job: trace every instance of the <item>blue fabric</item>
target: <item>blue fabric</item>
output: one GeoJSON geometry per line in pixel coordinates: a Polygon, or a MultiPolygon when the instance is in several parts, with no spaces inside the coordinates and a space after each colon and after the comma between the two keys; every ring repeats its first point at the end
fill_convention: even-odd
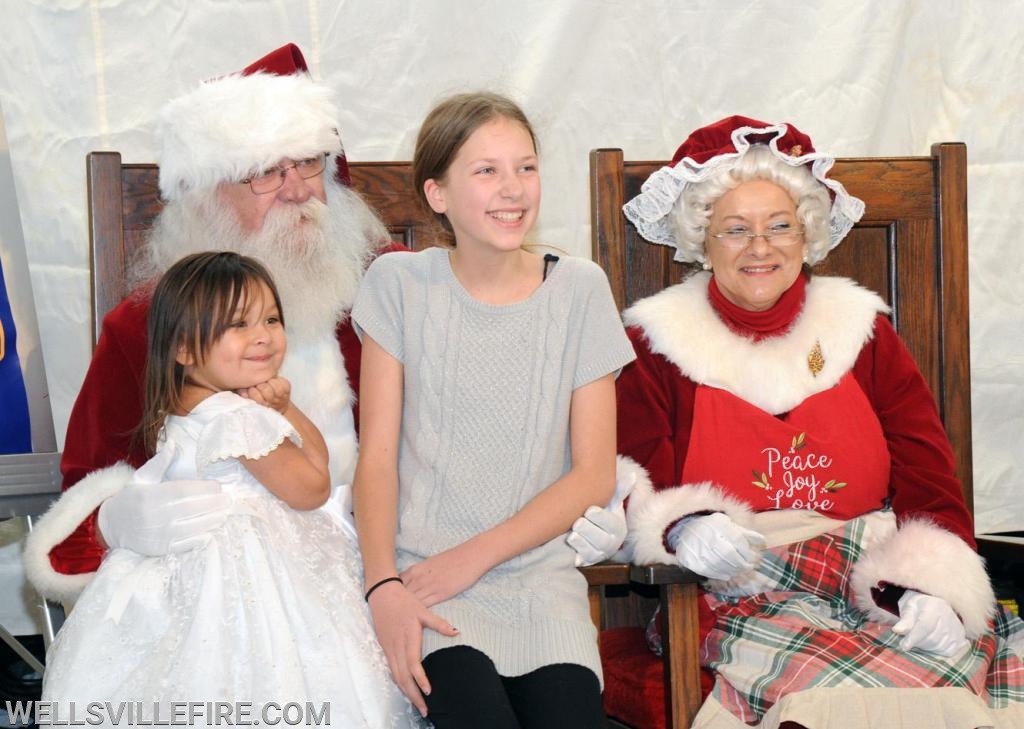
{"type": "Polygon", "coordinates": [[[5,283],[2,266],[0,264],[0,454],[27,453],[32,451],[31,434],[27,395],[16,346],[17,342],[16,330],[5,283]]]}

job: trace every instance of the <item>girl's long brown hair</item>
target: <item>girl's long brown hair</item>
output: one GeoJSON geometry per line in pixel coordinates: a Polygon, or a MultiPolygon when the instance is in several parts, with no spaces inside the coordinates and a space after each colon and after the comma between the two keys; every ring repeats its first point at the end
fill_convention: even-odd
{"type": "Polygon", "coordinates": [[[419,130],[412,163],[416,193],[425,210],[438,220],[454,244],[454,234],[446,215],[434,212],[428,203],[423,185],[429,178],[442,182],[456,155],[469,138],[478,128],[495,119],[503,118],[518,122],[529,133],[535,152],[539,151],[536,136],[530,123],[523,111],[516,103],[504,96],[490,92],[473,92],[454,95],[443,100],[429,112],[419,130]]]}
{"type": "Polygon", "coordinates": [[[160,430],[167,415],[182,412],[182,393],[185,382],[184,367],[176,361],[179,351],[188,352],[198,364],[204,361],[210,349],[231,323],[240,304],[244,306],[255,285],[262,281],[271,290],[283,324],[284,314],[277,289],[267,269],[256,260],[233,252],[206,252],[189,255],[173,264],[161,278],[153,292],[148,315],[148,344],[144,384],[144,404],[142,418],[136,434],[150,455],[154,452],[160,430]]]}

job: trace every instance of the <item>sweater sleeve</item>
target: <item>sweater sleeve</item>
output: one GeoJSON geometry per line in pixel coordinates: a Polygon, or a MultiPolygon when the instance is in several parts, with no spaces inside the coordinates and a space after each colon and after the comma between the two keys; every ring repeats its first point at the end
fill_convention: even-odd
{"type": "MultiPolygon", "coordinates": [[[[353,393],[357,396],[353,405],[353,415],[356,429],[358,435],[359,421],[359,403],[358,396],[360,384],[361,342],[352,321],[350,312],[346,312],[337,325],[335,335],[340,347],[349,383],[353,393]]],[[[382,255],[395,252],[408,252],[409,248],[390,240],[383,243],[374,253],[375,258],[382,255]]]]}
{"type": "Polygon", "coordinates": [[[579,343],[579,355],[573,381],[573,389],[578,388],[608,374],[620,372],[621,368],[635,358],[634,351],[624,331],[621,319],[613,298],[606,274],[598,265],[588,260],[581,259],[576,261],[580,272],[579,281],[584,294],[576,307],[581,319],[577,328],[579,343]]]}
{"type": "Polygon", "coordinates": [[[351,314],[352,322],[361,340],[364,335],[370,335],[376,343],[397,360],[404,363],[403,329],[404,315],[403,281],[405,257],[418,254],[396,252],[376,259],[365,272],[351,314]]]}

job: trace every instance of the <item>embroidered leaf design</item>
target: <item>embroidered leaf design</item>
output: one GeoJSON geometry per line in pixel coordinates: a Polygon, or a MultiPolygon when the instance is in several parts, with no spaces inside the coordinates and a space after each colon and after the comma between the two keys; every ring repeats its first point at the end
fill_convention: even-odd
{"type": "Polygon", "coordinates": [[[791,443],[791,452],[798,450],[806,446],[805,440],[806,434],[804,431],[797,436],[794,436],[791,443]]]}
{"type": "Polygon", "coordinates": [[[846,486],[848,484],[845,482],[837,482],[834,478],[824,485],[823,490],[830,492],[838,491],[846,486]]]}
{"type": "Polygon", "coordinates": [[[763,472],[759,474],[756,470],[752,471],[754,475],[756,480],[752,482],[753,485],[759,488],[767,490],[770,489],[770,484],[768,483],[767,474],[763,472]]]}
{"type": "Polygon", "coordinates": [[[752,473],[754,478],[758,480],[760,480],[761,476],[757,470],[753,469],[752,468],[752,473]]]}

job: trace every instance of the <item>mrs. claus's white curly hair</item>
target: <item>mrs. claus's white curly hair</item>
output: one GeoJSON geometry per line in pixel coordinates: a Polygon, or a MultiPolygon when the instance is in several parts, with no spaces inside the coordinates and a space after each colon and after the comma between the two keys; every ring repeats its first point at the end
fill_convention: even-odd
{"type": "Polygon", "coordinates": [[[824,259],[831,248],[830,217],[831,200],[827,188],[814,178],[807,166],[793,166],[782,162],[764,145],[755,145],[732,165],[718,169],[710,178],[686,186],[672,210],[670,220],[680,257],[684,260],[700,262],[704,261],[707,230],[714,203],[725,193],[750,180],[767,180],[782,187],[794,199],[798,221],[804,227],[808,264],[813,265],[824,259]]]}

